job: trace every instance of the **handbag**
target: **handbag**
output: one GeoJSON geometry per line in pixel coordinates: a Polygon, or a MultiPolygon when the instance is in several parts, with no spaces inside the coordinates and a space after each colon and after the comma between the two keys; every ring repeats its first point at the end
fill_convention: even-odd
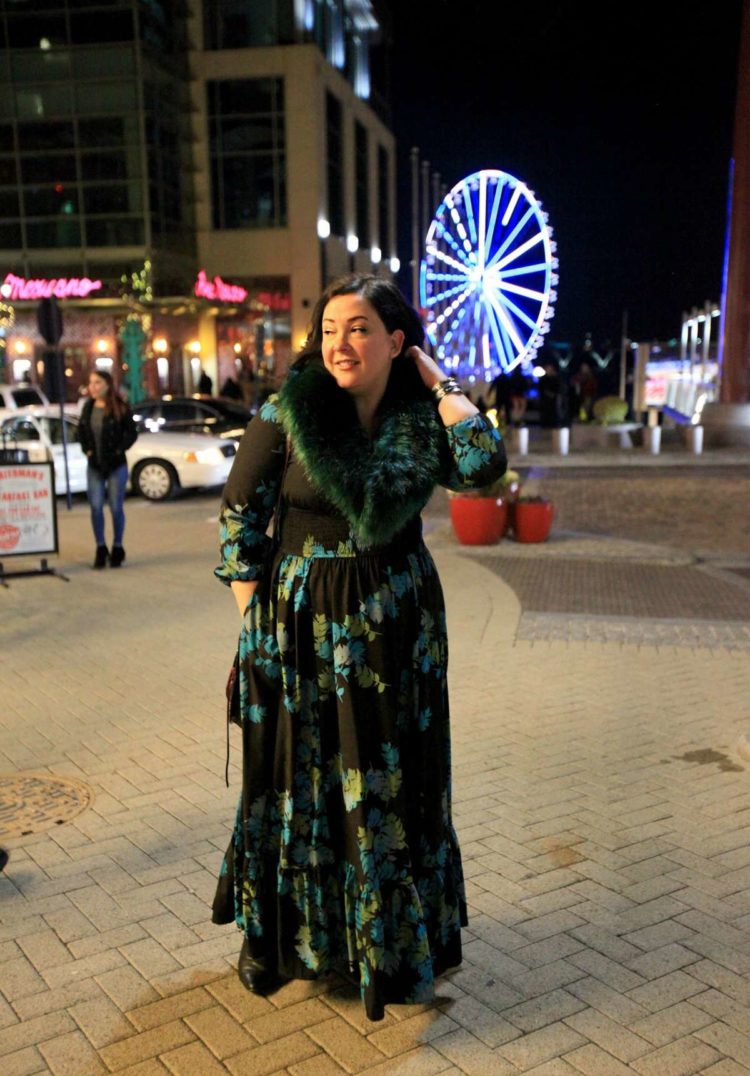
{"type": "MultiPolygon", "coordinates": [[[[225,785],[229,788],[230,723],[242,727],[242,717],[240,701],[240,663],[238,646],[230,670],[225,689],[226,699],[226,742],[227,746],[225,770],[225,785]]],[[[273,515],[272,540],[270,544],[267,559],[270,566],[278,548],[280,521],[280,507],[282,490],[291,454],[291,438],[287,435],[285,447],[285,459],[279,486],[279,490],[273,515]]]]}

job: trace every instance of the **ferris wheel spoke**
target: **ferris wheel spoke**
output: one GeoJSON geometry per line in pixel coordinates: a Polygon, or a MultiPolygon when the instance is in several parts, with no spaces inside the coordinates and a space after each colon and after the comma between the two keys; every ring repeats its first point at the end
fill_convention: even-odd
{"type": "Polygon", "coordinates": [[[437,273],[431,270],[427,272],[427,279],[436,282],[443,282],[462,281],[465,283],[467,279],[467,272],[455,273],[437,273]]]}
{"type": "Polygon", "coordinates": [[[501,180],[497,185],[489,220],[486,235],[490,237],[490,242],[493,235],[494,235],[497,218],[502,199],[502,196],[505,185],[505,181],[501,180]]]}
{"type": "Polygon", "coordinates": [[[469,241],[468,236],[459,212],[455,205],[451,205],[450,212],[451,218],[455,227],[456,232],[467,254],[473,255],[472,247],[469,241]]]}
{"type": "Polygon", "coordinates": [[[463,187],[463,199],[472,243],[475,249],[477,245],[477,233],[473,207],[472,203],[471,192],[468,186],[463,187]]]}
{"type": "Polygon", "coordinates": [[[534,214],[534,208],[531,206],[514,227],[511,232],[507,235],[489,263],[489,267],[497,264],[512,244],[534,214]]]}
{"type": "Polygon", "coordinates": [[[436,248],[428,250],[428,253],[435,258],[445,263],[462,272],[466,275],[466,267],[446,253],[436,248]]]}
{"type": "Polygon", "coordinates": [[[508,278],[538,272],[546,272],[550,269],[547,263],[538,263],[537,264],[527,265],[511,269],[498,270],[498,276],[502,282],[508,278]]]}
{"type": "Polygon", "coordinates": [[[497,287],[503,292],[510,292],[528,298],[543,302],[545,298],[545,294],[539,291],[512,284],[502,280],[498,280],[497,287]]]}
{"type": "Polygon", "coordinates": [[[516,357],[517,349],[510,338],[506,329],[502,322],[498,320],[498,327],[504,346],[504,355],[503,364],[508,370],[513,364],[516,357]]]}
{"type": "MultiPolygon", "coordinates": [[[[467,288],[463,289],[461,293],[444,309],[437,313],[431,327],[437,329],[452,317],[456,310],[460,310],[464,302],[474,289],[476,285],[472,284],[467,288]]],[[[459,320],[457,317],[449,328],[453,329],[459,320]]]]}
{"type": "Polygon", "coordinates": [[[470,366],[474,366],[476,361],[476,343],[473,337],[469,346],[469,362],[470,366]]]}
{"type": "Polygon", "coordinates": [[[495,348],[502,365],[505,367],[512,361],[514,354],[513,346],[499,321],[495,312],[491,306],[486,306],[487,319],[493,338],[495,344],[495,348]]]}
{"type": "Polygon", "coordinates": [[[508,334],[518,352],[522,352],[525,346],[518,333],[512,321],[501,302],[499,302],[497,297],[488,291],[486,298],[508,334]]]}
{"type": "Polygon", "coordinates": [[[470,266],[470,261],[464,248],[455,239],[445,225],[439,222],[436,230],[440,232],[440,238],[444,240],[464,263],[465,265],[470,266]]]}
{"type": "Polygon", "coordinates": [[[515,260],[538,243],[544,238],[543,232],[540,232],[512,251],[503,259],[498,264],[498,268],[502,269],[505,265],[510,263],[515,260]]]}
{"type": "Polygon", "coordinates": [[[451,308],[449,306],[450,314],[445,310],[445,316],[449,316],[455,312],[455,316],[452,321],[449,330],[452,336],[457,331],[461,329],[468,316],[468,311],[471,300],[471,294],[476,290],[472,287],[466,289],[465,294],[457,298],[451,308]]]}
{"type": "Polygon", "coordinates": [[[511,301],[507,296],[497,294],[498,301],[509,316],[512,314],[515,318],[523,323],[533,331],[537,329],[537,321],[532,318],[524,311],[511,301]]]}
{"type": "Polygon", "coordinates": [[[516,183],[513,193],[504,213],[501,223],[502,228],[507,226],[510,221],[522,194],[525,193],[525,187],[520,183],[516,183]]]}
{"type": "Polygon", "coordinates": [[[447,301],[466,290],[466,277],[460,285],[445,290],[441,292],[435,292],[433,296],[428,299],[425,305],[430,306],[447,301]]]}
{"type": "Polygon", "coordinates": [[[457,245],[453,237],[446,234],[440,237],[441,243],[432,243],[427,249],[428,253],[435,253],[440,250],[449,255],[453,254],[457,258],[456,267],[466,275],[470,272],[474,264],[474,259],[459,245],[457,245]]]}
{"type": "Polygon", "coordinates": [[[480,272],[484,271],[486,256],[486,211],[487,207],[486,200],[486,190],[487,182],[486,175],[482,174],[480,178],[479,199],[479,231],[477,249],[477,266],[480,272]]]}

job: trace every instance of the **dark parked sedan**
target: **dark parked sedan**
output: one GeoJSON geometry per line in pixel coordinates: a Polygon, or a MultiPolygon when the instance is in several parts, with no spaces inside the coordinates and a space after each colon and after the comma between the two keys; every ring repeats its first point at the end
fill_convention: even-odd
{"type": "Polygon", "coordinates": [[[233,439],[238,442],[254,412],[237,402],[223,398],[203,396],[170,396],[143,401],[134,407],[134,418],[140,429],[150,432],[173,431],[206,433],[217,437],[233,439]]]}

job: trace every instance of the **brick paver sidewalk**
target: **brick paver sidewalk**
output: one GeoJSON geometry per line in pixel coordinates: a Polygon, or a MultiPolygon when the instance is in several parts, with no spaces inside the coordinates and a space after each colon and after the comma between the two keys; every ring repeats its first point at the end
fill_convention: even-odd
{"type": "Polygon", "coordinates": [[[735,751],[739,736],[750,728],[750,675],[747,651],[717,647],[519,639],[520,602],[500,576],[458,549],[437,525],[432,534],[450,614],[456,822],[462,845],[471,906],[463,966],[442,980],[435,1006],[389,1008],[382,1024],[368,1024],[355,994],[344,983],[290,984],[268,1000],[244,991],[233,969],[240,943],[235,928],[211,926],[209,905],[239,786],[237,741],[225,789],[222,690],[237,631],[231,598],[212,578],[216,498],[197,495],[164,506],[128,501],[127,566],[119,572],[92,573],[86,506],[61,514],[62,565],[71,580],[21,579],[0,593],[0,775],[50,774],[84,781],[96,795],[91,806],[63,825],[6,840],[12,860],[0,880],[0,1052],[3,1076],[42,1072],[80,1076],[99,1072],[321,1076],[338,1072],[602,1074],[750,1073],[750,766],[735,751]]]}

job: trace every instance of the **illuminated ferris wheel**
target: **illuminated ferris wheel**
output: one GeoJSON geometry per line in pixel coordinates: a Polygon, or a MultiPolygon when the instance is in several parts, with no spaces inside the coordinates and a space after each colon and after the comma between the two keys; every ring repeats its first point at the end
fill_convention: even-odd
{"type": "Polygon", "coordinates": [[[426,328],[442,366],[463,376],[488,379],[534,359],[554,313],[558,264],[548,216],[533,193],[522,181],[500,170],[483,170],[463,179],[444,197],[429,228],[420,278],[421,305],[426,312],[426,328]]]}

